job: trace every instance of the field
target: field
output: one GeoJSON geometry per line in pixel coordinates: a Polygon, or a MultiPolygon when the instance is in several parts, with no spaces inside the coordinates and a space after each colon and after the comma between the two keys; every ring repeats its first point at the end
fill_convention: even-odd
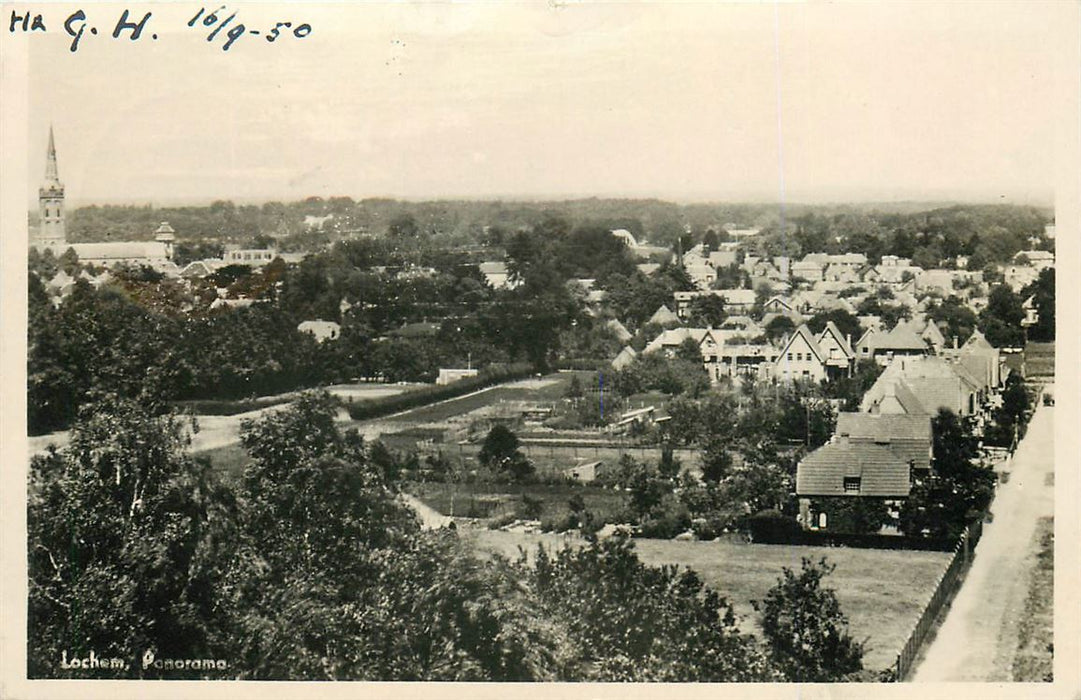
{"type": "MultiPolygon", "coordinates": [[[[801,557],[826,558],[837,567],[826,581],[837,593],[843,612],[848,616],[852,633],[857,640],[868,640],[864,662],[866,669],[881,670],[890,666],[909,635],[936,580],[948,563],[950,553],[741,544],[725,542],[687,542],[639,539],[634,541],[641,560],[653,565],[672,564],[690,567],[699,573],[707,584],[727,597],[746,631],[758,632],[751,600],[761,600],[780,576],[783,567],[799,568],[801,557]]],[[[478,548],[515,558],[520,546],[533,551],[538,543],[557,547],[567,540],[565,536],[470,530],[478,548]]]]}
{"type": "Polygon", "coordinates": [[[1024,352],[1025,374],[1027,378],[1039,378],[1048,377],[1053,378],[1055,374],[1055,343],[1040,343],[1030,342],[1025,347],[1024,352]]]}
{"type": "Polygon", "coordinates": [[[1020,623],[1017,652],[1013,664],[1013,681],[1018,682],[1036,682],[1053,680],[1053,659],[1054,547],[1054,518],[1042,518],[1038,524],[1033,546],[1036,551],[1036,565],[1031,574],[1025,608],[1020,623]]]}
{"type": "Polygon", "coordinates": [[[587,509],[599,517],[610,520],[623,510],[625,497],[621,492],[594,486],[571,484],[535,484],[523,486],[512,486],[496,484],[462,484],[458,485],[434,483],[411,484],[405,489],[442,514],[470,517],[492,517],[514,513],[522,502],[521,494],[526,494],[543,502],[539,519],[556,519],[564,516],[570,512],[568,501],[573,494],[581,496],[587,509]]]}

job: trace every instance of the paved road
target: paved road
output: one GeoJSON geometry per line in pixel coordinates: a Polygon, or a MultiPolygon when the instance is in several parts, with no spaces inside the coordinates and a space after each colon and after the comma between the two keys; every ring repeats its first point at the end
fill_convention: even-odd
{"type": "Polygon", "coordinates": [[[1054,425],[1054,409],[1040,404],[1007,470],[1011,473],[1007,482],[999,487],[992,506],[993,522],[985,525],[972,566],[943,623],[912,678],[914,682],[985,681],[1010,681],[1013,659],[1017,645],[1017,625],[1022,614],[1030,573],[1035,562],[1032,542],[1038,519],[1053,513],[1054,425]]]}

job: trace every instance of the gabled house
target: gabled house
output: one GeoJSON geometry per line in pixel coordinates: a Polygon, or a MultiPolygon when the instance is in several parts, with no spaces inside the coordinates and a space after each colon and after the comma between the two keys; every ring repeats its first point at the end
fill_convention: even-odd
{"type": "Polygon", "coordinates": [[[650,324],[654,324],[663,326],[676,325],[680,324],[680,318],[665,305],[661,305],[646,323],[650,324]]]}
{"type": "Polygon", "coordinates": [[[887,364],[894,356],[902,356],[925,355],[928,351],[928,345],[908,324],[902,321],[888,332],[876,331],[870,327],[857,342],[856,352],[859,360],[874,360],[880,364],[887,364]]]}
{"type": "Polygon", "coordinates": [[[827,376],[831,378],[843,376],[850,376],[856,360],[856,354],[851,345],[851,338],[843,335],[833,321],[829,321],[826,326],[816,339],[819,348],[823,355],[827,376]]]}
{"type": "Polygon", "coordinates": [[[774,366],[774,377],[783,381],[803,380],[820,381],[827,377],[826,358],[815,337],[806,325],[802,323],[783,345],[777,361],[774,366]]]}
{"type": "Polygon", "coordinates": [[[611,364],[612,368],[618,371],[623,369],[632,364],[637,357],[637,353],[631,346],[625,346],[612,361],[611,364]]]}
{"type": "Polygon", "coordinates": [[[627,343],[633,336],[618,319],[610,319],[605,323],[605,327],[612,332],[615,337],[622,343],[627,343]]]}
{"type": "Polygon", "coordinates": [[[893,358],[871,388],[865,393],[861,403],[861,411],[869,413],[934,415],[943,407],[960,416],[974,415],[979,409],[983,396],[979,380],[969,371],[941,357],[911,357],[899,356],[893,358]]]}

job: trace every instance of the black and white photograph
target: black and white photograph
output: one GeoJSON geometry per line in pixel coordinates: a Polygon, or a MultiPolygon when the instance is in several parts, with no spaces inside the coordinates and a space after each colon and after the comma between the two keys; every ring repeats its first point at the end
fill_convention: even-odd
{"type": "Polygon", "coordinates": [[[324,697],[323,693],[591,697],[680,692],[794,698],[802,690],[856,698],[902,686],[924,697],[1080,697],[1078,504],[1076,248],[1079,234],[1081,7],[1077,2],[214,3],[2,3],[2,243],[3,249],[3,697],[324,697]]]}

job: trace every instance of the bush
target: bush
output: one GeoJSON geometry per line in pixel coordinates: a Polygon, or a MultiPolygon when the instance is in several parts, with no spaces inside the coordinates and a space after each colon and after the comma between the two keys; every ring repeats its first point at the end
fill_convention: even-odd
{"type": "Polygon", "coordinates": [[[487,527],[491,530],[497,530],[510,524],[518,519],[514,513],[506,513],[501,515],[496,516],[489,520],[487,527]]]}
{"type": "Polygon", "coordinates": [[[756,513],[747,519],[746,526],[751,535],[753,541],[759,543],[785,543],[802,534],[802,527],[794,518],[787,516],[776,510],[769,510],[756,513]]]}

